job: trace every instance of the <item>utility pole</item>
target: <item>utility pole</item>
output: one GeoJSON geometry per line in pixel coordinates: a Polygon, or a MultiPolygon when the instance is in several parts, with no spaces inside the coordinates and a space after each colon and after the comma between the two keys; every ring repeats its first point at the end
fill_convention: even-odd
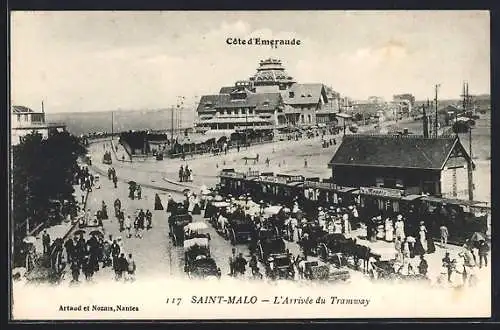
{"type": "Polygon", "coordinates": [[[440,86],[440,84],[436,84],[435,87],[435,121],[434,125],[435,131],[434,133],[436,138],[438,137],[438,89],[440,86]]]}
{"type": "Polygon", "coordinates": [[[111,139],[113,142],[114,130],[114,120],[113,116],[114,112],[112,110],[111,115],[111,139]]]}
{"type": "Polygon", "coordinates": [[[171,106],[171,141],[173,141],[174,129],[174,108],[175,107],[171,106]]]}
{"type": "MultiPolygon", "coordinates": [[[[423,124],[423,132],[424,138],[428,138],[429,137],[429,133],[428,128],[429,128],[427,115],[426,110],[426,104],[423,104],[423,124]]],[[[429,100],[427,100],[427,107],[429,103],[429,100]]]]}

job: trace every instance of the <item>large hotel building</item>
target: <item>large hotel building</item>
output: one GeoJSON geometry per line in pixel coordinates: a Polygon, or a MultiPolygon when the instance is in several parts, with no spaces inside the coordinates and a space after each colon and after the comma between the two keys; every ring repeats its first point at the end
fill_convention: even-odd
{"type": "Polygon", "coordinates": [[[298,83],[287,73],[280,60],[271,58],[261,61],[255,75],[244,81],[237,81],[234,86],[221,88],[218,95],[202,95],[197,110],[196,127],[217,130],[228,130],[249,128],[254,129],[273,129],[290,125],[305,126],[310,126],[318,124],[327,124],[335,121],[335,115],[339,110],[339,94],[321,83],[304,84],[298,83]]]}

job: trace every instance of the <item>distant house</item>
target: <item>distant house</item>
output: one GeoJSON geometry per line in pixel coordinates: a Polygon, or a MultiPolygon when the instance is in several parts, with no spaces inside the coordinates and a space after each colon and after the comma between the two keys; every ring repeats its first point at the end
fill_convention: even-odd
{"type": "Polygon", "coordinates": [[[377,193],[383,194],[384,189],[388,189],[387,195],[395,195],[399,197],[411,194],[428,194],[440,197],[459,197],[468,198],[468,169],[472,170],[473,164],[470,157],[457,137],[425,138],[421,136],[355,135],[346,135],[341,144],[329,163],[332,170],[332,177],[335,183],[341,186],[359,188],[363,186],[366,193],[376,188],[377,193]]]}
{"type": "Polygon", "coordinates": [[[47,123],[45,120],[45,113],[43,110],[38,112],[24,106],[13,105],[11,108],[11,145],[15,145],[21,143],[24,137],[33,132],[40,133],[44,139],[56,132],[65,131],[66,129],[66,125],[61,123],[47,123]]]}

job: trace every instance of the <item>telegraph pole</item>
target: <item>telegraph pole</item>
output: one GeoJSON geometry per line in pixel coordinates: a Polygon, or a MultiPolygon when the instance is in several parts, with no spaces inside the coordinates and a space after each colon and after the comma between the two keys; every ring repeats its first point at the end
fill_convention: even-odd
{"type": "Polygon", "coordinates": [[[171,141],[173,141],[174,123],[174,108],[175,107],[171,106],[171,141]]]}
{"type": "Polygon", "coordinates": [[[113,142],[114,130],[114,120],[113,116],[114,112],[112,110],[111,115],[111,139],[113,142]]]}
{"type": "Polygon", "coordinates": [[[440,86],[440,84],[436,84],[435,87],[435,119],[434,126],[435,132],[434,132],[436,139],[438,136],[438,89],[440,86]]]}

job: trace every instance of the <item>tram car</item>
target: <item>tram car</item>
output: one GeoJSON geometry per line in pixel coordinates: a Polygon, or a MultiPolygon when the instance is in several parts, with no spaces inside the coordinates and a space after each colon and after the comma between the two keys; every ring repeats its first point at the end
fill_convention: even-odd
{"type": "Polygon", "coordinates": [[[192,216],[188,214],[179,214],[175,215],[173,214],[168,218],[169,228],[169,235],[172,239],[175,246],[181,245],[184,241],[185,227],[192,222],[192,216]]]}
{"type": "Polygon", "coordinates": [[[292,259],[290,254],[286,253],[279,253],[277,254],[270,254],[268,258],[268,262],[265,263],[266,267],[266,275],[273,279],[289,279],[293,280],[295,276],[295,271],[292,259]]]}

